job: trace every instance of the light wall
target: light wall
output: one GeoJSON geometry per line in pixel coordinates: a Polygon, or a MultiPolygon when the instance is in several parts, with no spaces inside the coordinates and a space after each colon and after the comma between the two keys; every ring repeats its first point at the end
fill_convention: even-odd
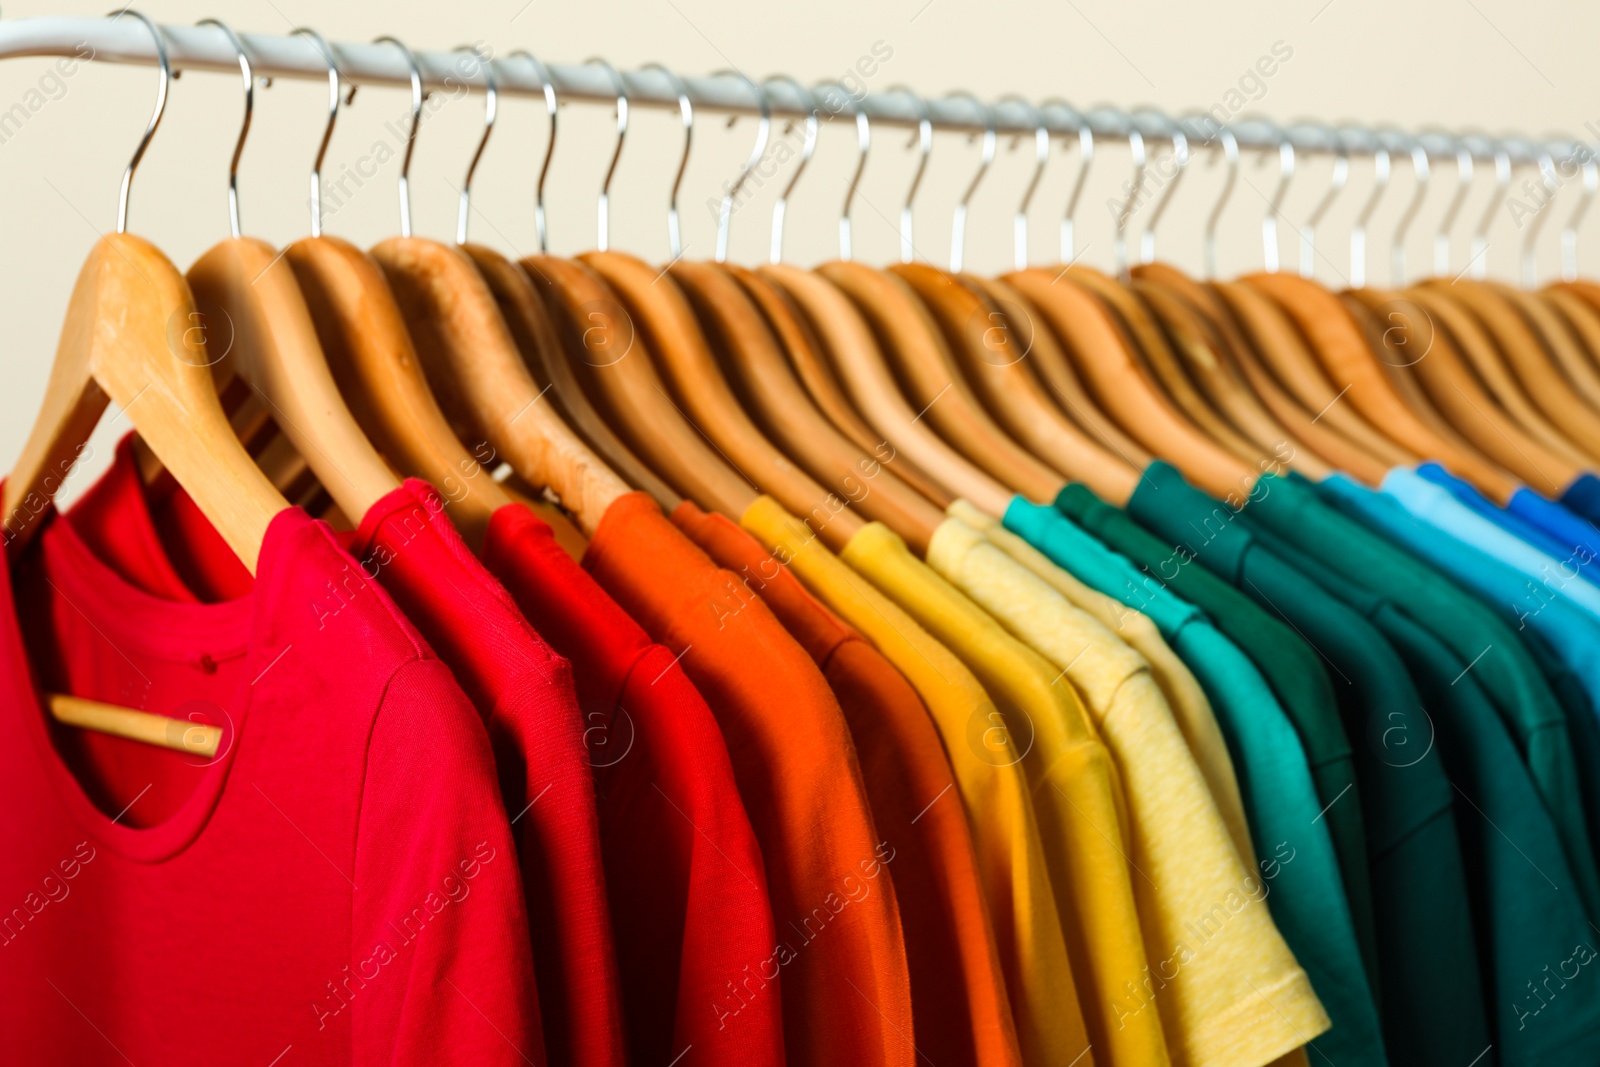
{"type": "MultiPolygon", "coordinates": [[[[1060,96],[1078,107],[1152,105],[1174,115],[1214,108],[1244,116],[1576,136],[1600,141],[1600,66],[1593,62],[1600,6],[1502,0],[1322,0],[975,2],[971,0],[814,0],[790,5],[711,0],[493,0],[465,3],[244,0],[230,4],[144,0],[143,13],[168,24],[222,16],[241,32],[281,33],[311,23],[336,43],[392,34],[421,49],[481,43],[499,57],[525,47],[549,62],[575,63],[599,54],[625,69],[656,61],[693,75],[734,67],[758,79],[781,71],[806,83],[842,78],[875,93],[903,83],[929,98],[964,88],[989,101],[1012,92],[1034,101],[1060,96]]],[[[0,127],[0,313],[8,352],[0,405],[0,470],[11,466],[37,411],[74,275],[97,234],[113,228],[119,175],[146,121],[157,85],[152,69],[84,62],[63,77],[48,58],[0,63],[0,115],[28,113],[0,127]]],[[[134,184],[130,225],[184,267],[227,232],[225,176],[242,108],[238,76],[194,72],[174,83],[165,119],[134,184]]],[[[240,177],[245,232],[281,245],[307,233],[307,174],[325,112],[325,83],[283,80],[260,92],[240,177]]],[[[326,229],[366,246],[396,232],[398,159],[409,105],[405,90],[365,89],[341,116],[325,173],[345,180],[326,229]]],[[[540,100],[504,99],[500,124],[476,181],[471,237],[517,255],[537,251],[531,196],[547,128],[540,100]]],[[[676,111],[638,109],[612,190],[612,246],[666,260],[665,201],[683,136],[676,111]]],[[[560,114],[560,140],[547,189],[552,251],[573,254],[594,245],[596,195],[615,133],[609,108],[574,103],[560,114]]],[[[1557,235],[1578,195],[1572,180],[1548,212],[1536,211],[1532,170],[1519,170],[1506,197],[1483,166],[1454,230],[1452,273],[1466,266],[1468,233],[1488,211],[1488,271],[1511,278],[1532,219],[1544,224],[1537,247],[1545,276],[1557,268],[1557,235]]],[[[439,98],[418,140],[412,178],[417,233],[447,240],[454,232],[457,190],[481,124],[481,95],[439,98]]],[[[853,123],[833,120],[792,200],[785,256],[807,265],[836,255],[838,213],[855,160],[853,123]]],[[[709,258],[714,249],[714,202],[748,153],[755,123],[702,117],[681,195],[687,256],[709,258]]],[[[905,129],[878,129],[854,209],[856,258],[885,263],[899,255],[898,214],[915,162],[905,129]]],[[[984,272],[1010,268],[1013,214],[1033,165],[1032,140],[1006,141],[972,201],[966,266],[984,272]]],[[[952,208],[977,167],[978,145],[960,134],[939,134],[917,201],[915,251],[935,263],[948,260],[952,208]]],[[[1221,274],[1261,268],[1261,221],[1278,178],[1276,156],[1246,157],[1219,229],[1221,274]]],[[[1077,212],[1079,252],[1087,264],[1112,266],[1112,210],[1132,172],[1126,145],[1100,144],[1077,212]]],[[[1225,169],[1203,154],[1188,169],[1162,221],[1159,254],[1197,272],[1203,226],[1225,169]]],[[[789,175],[798,134],[777,128],[766,179],[733,216],[731,259],[748,263],[766,258],[772,202],[789,175]]],[[[1058,261],[1058,222],[1078,166],[1077,145],[1057,141],[1031,210],[1030,251],[1035,262],[1058,261]]],[[[1349,225],[1372,189],[1371,165],[1361,160],[1318,230],[1317,275],[1333,286],[1347,283],[1349,225]]],[[[1285,265],[1298,263],[1298,231],[1328,185],[1330,161],[1304,159],[1283,203],[1280,242],[1285,265]]],[[[1390,234],[1416,187],[1408,162],[1401,162],[1373,217],[1369,280],[1388,281],[1390,234]]],[[[1414,273],[1432,265],[1432,236],[1457,181],[1452,166],[1441,163],[1406,244],[1414,273]]],[[[103,15],[108,0],[7,0],[5,20],[48,14],[103,15]]],[[[107,415],[83,474],[93,476],[129,420],[107,415]]],[[[1581,246],[1584,271],[1600,272],[1600,235],[1581,246]]],[[[1134,242],[1152,208],[1150,198],[1130,221],[1134,242]]]]}

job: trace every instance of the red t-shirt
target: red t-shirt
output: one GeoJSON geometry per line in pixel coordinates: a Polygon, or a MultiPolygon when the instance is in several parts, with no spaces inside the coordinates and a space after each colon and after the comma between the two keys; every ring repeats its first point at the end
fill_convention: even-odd
{"type": "MultiPolygon", "coordinates": [[[[760,997],[722,1026],[711,1008],[725,993],[725,983],[753,960],[765,959],[777,942],[761,855],[736,786],[725,743],[710,710],[671,652],[650,638],[558,544],[549,526],[520,504],[499,508],[489,526],[482,558],[536,627],[572,663],[596,780],[607,885],[622,980],[624,1017],[633,1064],[776,1067],[785,1063],[779,996],[760,997]]],[[[652,546],[640,542],[634,549],[649,556],[652,546]]]]}
{"type": "Polygon", "coordinates": [[[877,831],[896,848],[895,881],[911,978],[917,1047],[942,1050],[938,1062],[954,1065],[1018,1064],[1020,1057],[990,917],[983,894],[973,839],[943,744],[924,704],[908,681],[870,643],[809,593],[797,578],[744,530],[723,515],[709,514],[686,500],[672,514],[673,521],[752,594],[758,594],[823,672],[841,705],[860,759],[877,831]]]}
{"type": "Polygon", "coordinates": [[[454,680],[386,594],[367,580],[324,525],[286,508],[267,529],[251,595],[211,606],[162,600],[122,581],[60,519],[49,519],[37,542],[0,576],[0,801],[11,816],[0,822],[0,1057],[25,1064],[518,1064],[541,1055],[530,959],[505,947],[525,943],[528,920],[485,727],[454,680]],[[217,756],[207,759],[55,723],[41,703],[40,692],[62,692],[208,722],[224,730],[217,756]]]}
{"type": "Polygon", "coordinates": [[[739,789],[764,858],[778,939],[772,951],[730,975],[712,1011],[728,1026],[752,1004],[774,995],[773,978],[781,974],[786,1059],[792,1067],[832,1067],[839,1064],[912,1065],[915,1059],[910,981],[891,871],[899,852],[875,831],[849,730],[834,695],[812,661],[762,603],[672,525],[648,495],[632,492],[606,510],[583,558],[583,566],[652,637],[674,651],[721,726],[739,789]]]}
{"type": "MultiPolygon", "coordinates": [[[[427,483],[409,479],[371,508],[348,543],[367,574],[383,586],[451,670],[488,725],[505,803],[517,844],[527,903],[545,1046],[552,1064],[620,1065],[624,1062],[618,978],[604,884],[593,784],[569,665],[537,635],[502,588],[470,553],[445,514],[448,505],[427,483]]],[[[96,530],[125,529],[124,535],[97,538],[125,572],[149,587],[193,597],[187,582],[203,583],[207,593],[226,595],[250,586],[251,577],[186,494],[176,489],[152,514],[129,449],[122,447],[113,468],[68,515],[74,523],[93,518],[96,530]],[[188,581],[178,576],[169,560],[173,554],[185,559],[188,581]],[[172,552],[148,539],[159,524],[172,552]]]]}

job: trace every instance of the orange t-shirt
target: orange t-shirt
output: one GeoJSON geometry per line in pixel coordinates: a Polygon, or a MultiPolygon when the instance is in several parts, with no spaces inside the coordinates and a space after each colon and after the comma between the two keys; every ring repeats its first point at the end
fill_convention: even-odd
{"type": "Polygon", "coordinates": [[[685,502],[672,513],[672,520],[719,564],[760,597],[824,673],[842,707],[858,753],[878,832],[896,848],[895,885],[910,967],[917,1048],[938,1051],[938,1062],[976,1067],[1020,1064],[1020,1054],[989,912],[981,889],[974,843],[959,790],[938,734],[917,692],[873,646],[816,599],[748,533],[729,520],[685,502]]]}
{"type": "Polygon", "coordinates": [[[729,1022],[754,998],[781,995],[789,1067],[818,1067],[854,1063],[914,1067],[912,990],[892,874],[900,859],[896,843],[876,833],[852,739],[838,702],[818,668],[763,603],[733,574],[720,568],[673,525],[645,493],[622,496],[606,510],[581,563],[654,640],[670,648],[708,703],[723,733],[741,796],[760,844],[778,938],[771,954],[728,976],[724,998],[706,1008],[729,1022]]]}

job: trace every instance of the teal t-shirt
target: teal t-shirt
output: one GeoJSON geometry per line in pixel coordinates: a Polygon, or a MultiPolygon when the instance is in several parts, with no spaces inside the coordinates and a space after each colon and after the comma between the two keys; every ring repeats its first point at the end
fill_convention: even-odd
{"type": "Polygon", "coordinates": [[[1212,705],[1233,763],[1272,916],[1329,1014],[1334,1027],[1313,1041],[1311,1059],[1342,1064],[1386,1064],[1379,1021],[1358,945],[1327,820],[1300,739],[1262,675],[1240,649],[1220,633],[1203,612],[1158,586],[1147,586],[1145,573],[1051,508],[1016,498],[1007,509],[1003,524],[1088,585],[1148,615],[1199,682],[1212,705]]]}
{"type": "Polygon", "coordinates": [[[1378,996],[1388,1051],[1397,1063],[1456,1065],[1472,1061],[1491,1041],[1451,789],[1438,752],[1431,748],[1398,754],[1383,739],[1426,734],[1426,716],[1407,669],[1391,644],[1366,618],[1316,584],[1261,542],[1235,512],[1187,483],[1176,469],[1159,461],[1149,467],[1128,504],[1128,515],[1226,580],[1293,628],[1326,662],[1347,736],[1351,739],[1368,845],[1378,996]]]}
{"type": "Polygon", "coordinates": [[[1477,941],[1482,950],[1482,974],[1495,1040],[1494,1055],[1504,1067],[1526,1067],[1547,1063],[1600,1062],[1600,982],[1586,989],[1575,979],[1549,979],[1580,945],[1600,945],[1575,892],[1560,837],[1518,752],[1513,736],[1463,660],[1379,593],[1363,589],[1244,514],[1243,520],[1263,542],[1298,570],[1372,621],[1392,642],[1414,680],[1427,717],[1425,733],[1411,727],[1379,738],[1390,758],[1403,766],[1415,760],[1419,751],[1436,747],[1451,783],[1477,941]],[[1528,983],[1541,987],[1537,997],[1528,983]]]}

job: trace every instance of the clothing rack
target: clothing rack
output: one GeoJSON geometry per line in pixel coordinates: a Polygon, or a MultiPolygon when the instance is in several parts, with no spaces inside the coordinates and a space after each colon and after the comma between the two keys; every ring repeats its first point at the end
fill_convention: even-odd
{"type": "MultiPolygon", "coordinates": [[[[925,119],[938,129],[1030,135],[1042,128],[1056,135],[1078,137],[1086,127],[1094,138],[1127,141],[1134,136],[1163,142],[1179,131],[1192,143],[1211,143],[1225,130],[1240,149],[1277,150],[1286,144],[1300,152],[1359,155],[1424,153],[1431,158],[1456,159],[1464,152],[1478,159],[1542,165],[1547,175],[1555,160],[1574,160],[1593,168],[1593,150],[1575,138],[1491,137],[1475,133],[1417,132],[1304,122],[1285,128],[1260,118],[1222,125],[1201,111],[1176,120],[1150,107],[1128,112],[1105,106],[1081,112],[1058,100],[1034,106],[1014,98],[986,104],[964,96],[925,101],[901,90],[854,97],[841,90],[809,100],[804,89],[777,79],[763,89],[771,114],[805,117],[818,107],[864,115],[870,122],[913,127],[925,119]]],[[[86,45],[93,61],[156,65],[156,48],[146,28],[133,18],[37,17],[0,23],[0,58],[31,56],[78,56],[86,45]]],[[[321,80],[327,77],[327,60],[309,37],[300,35],[239,34],[259,75],[321,80]]],[[[226,33],[215,26],[161,26],[172,68],[237,73],[238,59],[226,33]]],[[[353,85],[410,86],[410,70],[401,52],[390,43],[332,43],[342,78],[353,85]]],[[[681,78],[694,107],[732,114],[758,114],[761,94],[741,76],[681,78]]],[[[596,61],[581,65],[546,64],[549,80],[560,99],[609,104],[617,99],[616,86],[604,64],[596,61]]],[[[463,53],[415,52],[425,86],[486,85],[482,64],[464,62],[463,53]]],[[[679,103],[675,79],[657,67],[619,74],[630,104],[674,109],[679,103]]],[[[535,65],[525,55],[495,58],[494,73],[498,92],[542,97],[545,89],[535,65]]]]}

